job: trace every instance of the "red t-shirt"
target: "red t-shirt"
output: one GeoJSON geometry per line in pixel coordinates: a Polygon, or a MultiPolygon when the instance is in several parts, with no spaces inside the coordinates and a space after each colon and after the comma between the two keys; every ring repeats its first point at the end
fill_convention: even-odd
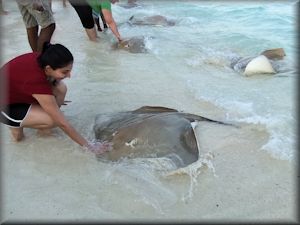
{"type": "Polygon", "coordinates": [[[53,95],[51,84],[47,80],[44,70],[40,68],[37,62],[37,58],[40,53],[33,52],[21,55],[13,59],[4,65],[1,69],[1,75],[5,76],[6,88],[6,97],[3,104],[24,103],[28,103],[30,104],[38,102],[31,94],[42,94],[53,95]]]}

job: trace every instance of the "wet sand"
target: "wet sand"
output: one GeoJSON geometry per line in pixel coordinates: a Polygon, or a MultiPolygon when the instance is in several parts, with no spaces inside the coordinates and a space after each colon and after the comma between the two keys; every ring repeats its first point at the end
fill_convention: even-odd
{"type": "MultiPolygon", "coordinates": [[[[59,220],[84,221],[164,221],[185,221],[189,222],[206,221],[225,222],[223,221],[262,222],[280,221],[285,222],[295,222],[296,216],[296,194],[295,167],[291,163],[273,158],[268,154],[260,149],[267,139],[267,134],[248,127],[238,128],[229,128],[202,122],[196,129],[200,141],[201,155],[205,156],[208,152],[214,156],[211,162],[214,169],[203,166],[197,170],[198,176],[194,176],[195,181],[191,185],[191,178],[185,173],[178,172],[171,175],[157,174],[156,179],[147,173],[135,176],[131,169],[139,169],[123,167],[117,168],[111,164],[97,161],[91,154],[81,152],[73,146],[65,146],[64,141],[53,138],[42,138],[30,137],[22,143],[16,144],[6,140],[2,150],[3,208],[3,221],[38,221],[42,220],[51,221],[59,220]]],[[[6,131],[4,135],[4,140],[9,139],[6,131]]]]}

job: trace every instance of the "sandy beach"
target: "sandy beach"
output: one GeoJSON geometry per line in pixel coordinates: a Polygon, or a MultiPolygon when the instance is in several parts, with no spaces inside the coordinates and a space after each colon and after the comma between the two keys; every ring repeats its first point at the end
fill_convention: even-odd
{"type": "MultiPolygon", "coordinates": [[[[205,130],[205,135],[198,131],[202,141],[201,148],[210,153],[214,155],[212,162],[214,170],[204,166],[197,170],[198,175],[192,188],[190,177],[186,174],[162,175],[145,181],[150,175],[146,173],[144,178],[139,176],[133,178],[131,172],[122,167],[118,168],[108,164],[97,162],[92,155],[83,153],[71,146],[65,146],[64,141],[51,138],[44,140],[30,138],[23,143],[16,144],[6,141],[2,150],[2,176],[3,182],[2,221],[78,221],[82,222],[89,221],[95,222],[114,221],[173,221],[195,222],[199,221],[230,222],[296,222],[297,214],[296,209],[297,203],[296,166],[273,158],[259,149],[265,142],[267,137],[266,133],[254,131],[249,128],[242,131],[235,128],[228,129],[204,123],[200,127],[205,130]],[[131,182],[143,193],[128,195],[126,188],[126,182],[131,182]],[[139,199],[140,195],[145,195],[146,203],[139,199]],[[43,147],[50,144],[53,147],[43,147]],[[129,203],[130,209],[126,208],[129,203]],[[161,194],[164,198],[160,199],[161,194]]],[[[10,140],[6,132],[2,140],[10,140]]]]}
{"type": "MultiPolygon", "coordinates": [[[[180,171],[165,171],[148,162],[139,160],[116,163],[98,161],[92,153],[85,152],[68,138],[61,130],[55,127],[53,137],[39,137],[33,129],[25,129],[25,140],[16,144],[11,140],[8,128],[1,124],[1,195],[1,222],[143,222],[187,222],[254,223],[271,222],[294,223],[299,222],[297,207],[298,194],[297,185],[299,178],[296,159],[290,161],[277,158],[262,148],[271,137],[265,125],[238,122],[238,127],[200,122],[195,129],[200,148],[200,159],[195,167],[191,166],[180,171]]],[[[188,74],[185,68],[172,68],[172,57],[161,66],[152,54],[138,56],[124,52],[115,52],[110,49],[112,36],[108,33],[100,35],[100,43],[90,43],[87,39],[75,11],[69,4],[64,9],[60,1],[53,1],[53,9],[57,25],[52,42],[60,42],[68,46],[74,55],[75,61],[71,79],[65,80],[69,88],[67,99],[73,101],[67,106],[63,106],[62,110],[73,125],[88,138],[93,138],[92,126],[96,114],[132,110],[144,105],[157,105],[169,107],[182,111],[206,116],[219,120],[226,120],[226,110],[205,100],[195,99],[192,92],[183,85],[184,73],[188,74]],[[174,79],[167,75],[175,70],[179,70],[180,75],[174,79]]],[[[22,18],[14,1],[5,1],[4,5],[9,14],[1,17],[1,64],[18,55],[30,51],[22,18]]],[[[125,34],[130,28],[124,28],[120,30],[125,34]]],[[[115,8],[117,16],[121,9],[115,8]]]]}

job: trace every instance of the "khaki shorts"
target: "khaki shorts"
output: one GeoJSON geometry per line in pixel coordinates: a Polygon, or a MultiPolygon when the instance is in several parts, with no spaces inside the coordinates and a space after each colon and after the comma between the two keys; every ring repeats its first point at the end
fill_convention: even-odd
{"type": "Polygon", "coordinates": [[[33,4],[31,3],[35,1],[17,1],[19,9],[22,15],[26,28],[29,28],[34,27],[38,25],[44,28],[55,22],[52,11],[51,10],[50,5],[48,0],[41,0],[37,2],[42,2],[44,9],[45,10],[41,12],[35,9],[33,9],[33,4]]]}

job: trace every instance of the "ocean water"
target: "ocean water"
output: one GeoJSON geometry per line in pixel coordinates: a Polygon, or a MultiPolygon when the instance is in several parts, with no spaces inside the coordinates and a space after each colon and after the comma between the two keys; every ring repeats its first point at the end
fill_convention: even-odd
{"type": "MultiPolygon", "coordinates": [[[[176,21],[176,26],[166,28],[156,27],[152,28],[146,27],[140,28],[122,27],[120,32],[130,35],[144,34],[155,39],[149,40],[148,45],[151,51],[162,64],[169,64],[168,73],[170,77],[180,77],[195,99],[204,99],[224,109],[229,120],[246,122],[264,125],[270,134],[269,142],[262,148],[276,157],[286,160],[292,160],[295,155],[295,121],[296,65],[297,46],[296,41],[296,3],[292,1],[286,4],[280,2],[272,3],[264,2],[260,3],[254,2],[247,3],[241,2],[233,3],[188,1],[184,3],[179,2],[170,3],[166,1],[159,3],[159,10],[156,6],[157,2],[151,4],[145,2],[146,7],[135,8],[130,11],[133,15],[147,15],[160,14],[176,21]],[[230,59],[236,56],[248,57],[258,55],[262,50],[281,47],[285,50],[287,55],[283,61],[278,63],[277,68],[280,72],[273,76],[262,75],[246,78],[230,69],[230,59]]],[[[128,19],[128,15],[119,8],[120,14],[120,21],[128,19]]]]}
{"type": "MultiPolygon", "coordinates": [[[[160,14],[176,21],[176,26],[164,28],[158,27],[151,28],[147,27],[140,28],[122,27],[121,32],[130,35],[145,34],[150,37],[156,37],[149,41],[150,50],[162,64],[168,67],[168,73],[170,77],[181,77],[182,85],[186,86],[193,98],[208,101],[224,109],[228,120],[259,124],[265,126],[270,135],[269,141],[262,148],[274,156],[286,160],[292,160],[295,156],[295,129],[296,119],[295,115],[296,97],[296,61],[297,57],[296,26],[296,1],[268,3],[248,2],[201,2],[197,1],[177,2],[172,3],[165,1],[159,3],[160,7],[156,8],[157,0],[153,3],[145,2],[146,7],[141,7],[137,9],[132,9],[132,14],[140,15],[147,15],[160,14]],[[230,69],[230,60],[235,56],[247,57],[257,55],[264,50],[281,47],[286,51],[286,58],[277,64],[278,73],[274,76],[262,75],[251,77],[245,77],[230,69]]],[[[120,9],[115,11],[120,13],[120,20],[127,20],[127,15],[120,9]]]]}
{"type": "MultiPolygon", "coordinates": [[[[53,1],[53,11],[57,23],[52,42],[62,43],[70,49],[74,56],[75,60],[71,79],[65,81],[69,88],[67,99],[73,101],[62,109],[66,116],[81,133],[90,139],[94,138],[92,128],[96,114],[132,110],[147,105],[171,107],[178,110],[240,125],[242,129],[237,129],[205,124],[197,126],[196,132],[201,146],[198,160],[195,164],[176,171],[166,159],[144,159],[126,160],[116,163],[98,161],[90,154],[85,153],[57,128],[52,137],[42,138],[35,135],[35,131],[29,129],[25,130],[26,139],[17,145],[11,141],[7,130],[2,127],[2,145],[5,150],[5,217],[15,219],[62,219],[121,220],[128,219],[141,220],[172,219],[195,220],[216,218],[227,219],[269,219],[289,217],[293,211],[290,205],[280,214],[282,205],[293,202],[293,197],[285,191],[279,199],[287,202],[278,205],[273,214],[262,213],[272,205],[267,201],[261,204],[260,212],[256,210],[255,200],[259,200],[261,195],[249,198],[246,191],[240,193],[241,197],[235,195],[230,182],[244,190],[258,187],[232,174],[239,173],[243,178],[252,173],[266,171],[260,168],[290,168],[296,162],[296,141],[297,45],[297,1],[236,1],[137,1],[138,7],[124,8],[119,4],[112,5],[113,15],[122,37],[145,36],[148,53],[133,54],[123,50],[112,50],[111,45],[116,41],[110,31],[99,33],[100,43],[92,43],[88,41],[77,15],[72,7],[63,8],[61,1],[53,1]],[[276,63],[277,74],[273,75],[260,74],[247,77],[231,69],[230,62],[235,57],[251,57],[271,48],[284,48],[287,56],[276,63]],[[131,26],[127,22],[132,15],[141,16],[162,15],[176,22],[175,26],[131,26]],[[217,212],[220,202],[227,204],[227,208],[217,212]],[[36,209],[25,213],[23,206],[36,209]],[[239,202],[244,202],[243,206],[239,208],[239,202]],[[228,151],[233,155],[227,158],[228,151]],[[227,159],[230,165],[224,164],[227,159]],[[253,164],[258,170],[254,171],[253,164]]],[[[1,17],[1,36],[2,63],[20,54],[30,51],[23,23],[15,3],[11,1],[3,1],[10,14],[1,17]]],[[[286,178],[279,184],[292,186],[292,179],[286,178]]],[[[270,196],[262,188],[264,197],[270,196]]]]}

